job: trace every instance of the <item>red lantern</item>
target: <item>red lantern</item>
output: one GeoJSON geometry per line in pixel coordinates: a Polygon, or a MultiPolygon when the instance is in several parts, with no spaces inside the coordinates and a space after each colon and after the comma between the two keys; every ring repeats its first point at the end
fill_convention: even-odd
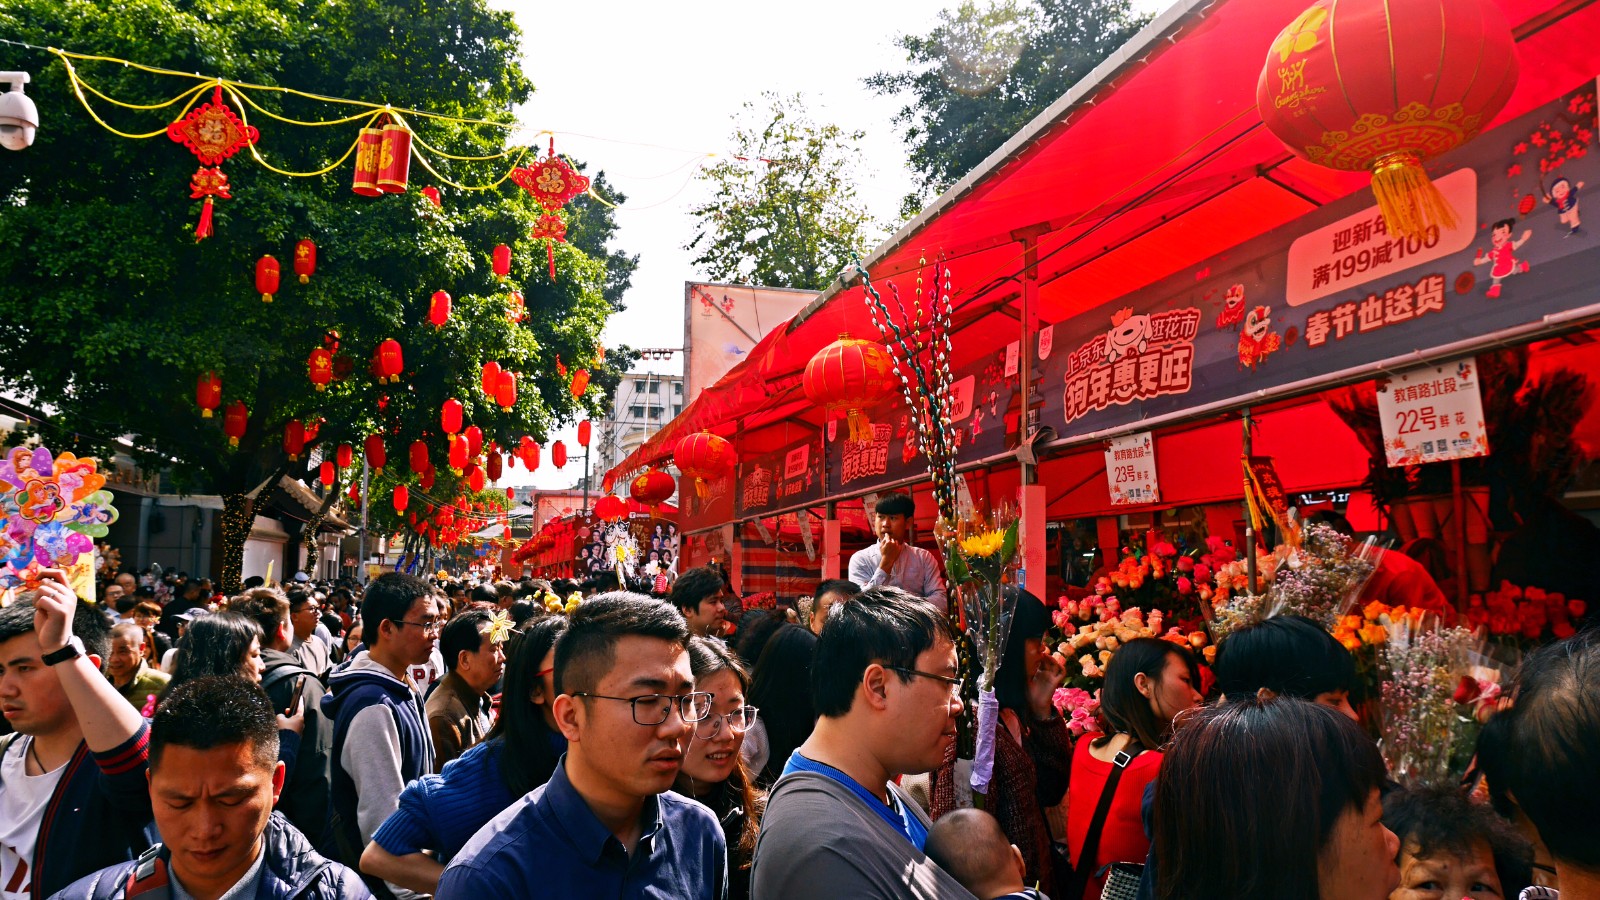
{"type": "Polygon", "coordinates": [[[498,362],[492,360],[483,364],[481,376],[481,384],[483,392],[488,396],[494,398],[501,368],[498,362]]]}
{"type": "Polygon", "coordinates": [[[352,189],[356,193],[363,196],[379,196],[382,192],[378,185],[378,178],[383,131],[379,128],[362,128],[359,133],[357,147],[355,154],[355,172],[352,189]]]}
{"type": "Polygon", "coordinates": [[[386,451],[382,435],[373,434],[366,437],[364,441],[364,452],[368,465],[375,470],[382,470],[386,462],[386,451]]]}
{"type": "Polygon", "coordinates": [[[403,193],[407,185],[412,136],[403,125],[391,123],[384,126],[381,131],[376,184],[380,191],[391,193],[403,193]]]}
{"type": "Polygon", "coordinates": [[[430,465],[420,473],[419,484],[422,490],[426,491],[431,490],[434,485],[436,476],[436,470],[430,465]]]}
{"type": "Polygon", "coordinates": [[[197,406],[201,409],[202,418],[213,418],[213,412],[220,405],[221,391],[221,379],[213,372],[207,372],[197,380],[195,397],[197,406]]]}
{"type": "Polygon", "coordinates": [[[526,317],[526,308],[524,296],[520,291],[513,290],[509,292],[508,298],[509,306],[507,313],[507,318],[510,323],[515,324],[522,322],[526,317]]]}
{"type": "Polygon", "coordinates": [[[466,467],[469,457],[465,440],[452,440],[449,446],[448,453],[448,464],[451,471],[458,474],[466,467]]]}
{"type": "Polygon", "coordinates": [[[377,372],[380,383],[397,383],[403,368],[403,357],[401,345],[395,339],[387,339],[379,345],[377,360],[377,372]]]}
{"type": "Polygon", "coordinates": [[[437,187],[431,185],[423,188],[421,192],[436,209],[442,209],[442,201],[440,193],[437,187]]]}
{"type": "Polygon", "coordinates": [[[349,468],[353,462],[353,449],[351,445],[346,443],[338,445],[335,457],[337,466],[342,469],[349,468]]]}
{"type": "Polygon", "coordinates": [[[273,302],[273,295],[279,290],[280,282],[280,269],[278,261],[270,255],[264,255],[258,261],[255,268],[255,288],[261,293],[263,302],[268,303],[273,302]]]}
{"type": "Polygon", "coordinates": [[[869,441],[873,439],[872,423],[868,420],[865,409],[895,395],[898,387],[892,358],[880,343],[842,337],[820,350],[807,364],[802,381],[806,398],[830,411],[845,411],[851,441],[869,441]]]}
{"type": "Polygon", "coordinates": [[[504,281],[509,276],[511,265],[511,250],[507,245],[501,244],[494,248],[492,260],[493,271],[499,280],[504,281]]]}
{"type": "Polygon", "coordinates": [[[411,470],[415,473],[421,474],[430,468],[429,451],[425,442],[419,439],[412,442],[409,449],[409,461],[411,470]]]}
{"type": "Polygon", "coordinates": [[[249,413],[247,408],[242,401],[234,401],[225,409],[223,426],[225,435],[229,438],[230,446],[237,447],[247,428],[249,413]]]}
{"type": "Polygon", "coordinates": [[[326,487],[333,485],[336,478],[336,471],[334,463],[331,461],[325,460],[320,464],[319,471],[320,482],[326,487]]]}
{"type": "Polygon", "coordinates": [[[540,460],[541,447],[528,436],[524,436],[521,440],[518,451],[525,465],[531,472],[536,471],[539,466],[540,460]]]}
{"type": "Polygon", "coordinates": [[[313,350],[308,359],[308,376],[316,391],[320,392],[324,391],[332,379],[333,371],[333,356],[327,349],[319,347],[313,350]]]}
{"type": "Polygon", "coordinates": [[[736,456],[731,444],[723,438],[709,432],[697,432],[680,440],[674,452],[674,462],[682,473],[695,479],[696,492],[702,501],[708,499],[709,493],[706,482],[723,476],[732,471],[736,463],[736,456]]]}
{"type": "Polygon", "coordinates": [[[441,423],[443,431],[448,435],[454,436],[461,431],[463,408],[459,400],[450,397],[441,406],[441,423]]]}
{"type": "Polygon", "coordinates": [[[1297,155],[1322,166],[1349,171],[1372,171],[1373,187],[1389,236],[1425,237],[1430,227],[1454,227],[1454,213],[1427,175],[1422,163],[1468,142],[1487,126],[1509,99],[1517,83],[1519,71],[1514,38],[1498,4],[1484,0],[1442,0],[1435,4],[1397,4],[1379,0],[1320,0],[1293,20],[1274,40],[1256,88],[1257,107],[1265,125],[1297,155]]]}
{"type": "Polygon", "coordinates": [[[515,489],[512,487],[505,487],[506,497],[509,502],[515,502],[515,489]]]}
{"type": "Polygon", "coordinates": [[[627,505],[622,499],[612,495],[605,495],[594,504],[593,512],[599,518],[605,521],[617,521],[627,516],[627,505]]]}
{"type": "Polygon", "coordinates": [[[467,447],[467,456],[474,458],[478,457],[482,450],[484,441],[483,433],[480,427],[476,425],[470,425],[465,428],[463,434],[467,447]]]}
{"type": "Polygon", "coordinates": [[[502,477],[503,471],[503,460],[501,454],[496,450],[491,450],[487,458],[487,473],[490,480],[497,482],[502,477]]]}
{"type": "Polygon", "coordinates": [[[665,472],[657,471],[650,471],[637,475],[630,483],[630,496],[639,503],[649,506],[656,506],[670,498],[676,489],[676,484],[673,478],[665,472]]]}
{"type": "Polygon", "coordinates": [[[317,259],[317,249],[315,243],[308,239],[301,239],[295,246],[293,267],[300,283],[305,284],[309,282],[309,278],[315,271],[317,259]]]}
{"type": "Polygon", "coordinates": [[[556,468],[563,468],[567,460],[567,453],[566,448],[563,442],[558,441],[554,443],[552,450],[552,460],[556,468]]]}
{"type": "Polygon", "coordinates": [[[584,420],[577,425],[577,437],[579,445],[586,448],[590,445],[592,430],[592,426],[590,420],[584,420]]]}
{"type": "Polygon", "coordinates": [[[474,464],[467,466],[466,475],[469,488],[474,492],[479,492],[485,490],[485,474],[482,468],[474,464]]]}
{"type": "Polygon", "coordinates": [[[406,485],[402,484],[396,486],[393,493],[393,503],[394,507],[397,512],[404,512],[409,504],[409,491],[406,485]]]}
{"type": "Polygon", "coordinates": [[[299,455],[303,452],[306,441],[305,427],[299,419],[289,420],[286,426],[283,441],[283,448],[291,460],[299,460],[299,455]]]}
{"type": "Polygon", "coordinates": [[[428,315],[429,322],[437,328],[441,327],[450,319],[452,307],[452,298],[447,292],[440,290],[432,294],[428,315]]]}
{"type": "Polygon", "coordinates": [[[494,395],[497,403],[503,410],[511,410],[517,403],[517,392],[516,375],[509,371],[502,370],[497,377],[494,395]]]}
{"type": "Polygon", "coordinates": [[[590,375],[586,369],[578,369],[574,371],[570,385],[571,394],[575,398],[581,398],[586,391],[590,380],[590,375]]]}

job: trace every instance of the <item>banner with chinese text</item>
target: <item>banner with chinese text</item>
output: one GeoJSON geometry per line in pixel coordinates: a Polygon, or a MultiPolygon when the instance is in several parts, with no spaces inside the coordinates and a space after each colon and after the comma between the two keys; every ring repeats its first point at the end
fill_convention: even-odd
{"type": "Polygon", "coordinates": [[[1159,485],[1156,466],[1153,435],[1146,431],[1123,436],[1108,441],[1105,452],[1110,498],[1113,506],[1148,504],[1160,502],[1159,485]]]}
{"type": "Polygon", "coordinates": [[[1489,455],[1489,450],[1476,361],[1469,358],[1448,366],[1429,367],[1378,380],[1376,396],[1388,466],[1395,467],[1489,455]]]}

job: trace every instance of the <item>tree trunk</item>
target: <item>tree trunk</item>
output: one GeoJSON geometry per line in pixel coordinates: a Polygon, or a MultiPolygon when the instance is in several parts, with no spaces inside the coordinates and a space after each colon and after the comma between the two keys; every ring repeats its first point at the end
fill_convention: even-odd
{"type": "Polygon", "coordinates": [[[223,592],[229,596],[241,591],[241,578],[244,549],[253,526],[255,499],[243,493],[223,494],[224,507],[220,525],[221,535],[221,584],[223,592]]]}
{"type": "Polygon", "coordinates": [[[335,482],[326,492],[317,511],[305,522],[300,531],[300,542],[306,546],[306,561],[305,570],[310,578],[316,579],[316,571],[320,558],[320,547],[319,534],[320,528],[331,508],[341,495],[342,479],[336,478],[335,482]]]}

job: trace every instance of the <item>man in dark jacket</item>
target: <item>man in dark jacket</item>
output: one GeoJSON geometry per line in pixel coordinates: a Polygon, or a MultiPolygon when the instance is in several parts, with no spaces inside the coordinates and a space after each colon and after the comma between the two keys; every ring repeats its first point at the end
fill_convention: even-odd
{"type": "Polygon", "coordinates": [[[277,719],[268,699],[258,687],[237,676],[202,676],[173,688],[155,713],[150,730],[149,791],[158,828],[166,843],[151,848],[137,859],[90,874],[54,896],[58,900],[123,900],[128,897],[224,896],[262,900],[329,900],[371,897],[356,872],[320,856],[290,823],[272,810],[284,784],[285,768],[278,760],[277,719]]]}

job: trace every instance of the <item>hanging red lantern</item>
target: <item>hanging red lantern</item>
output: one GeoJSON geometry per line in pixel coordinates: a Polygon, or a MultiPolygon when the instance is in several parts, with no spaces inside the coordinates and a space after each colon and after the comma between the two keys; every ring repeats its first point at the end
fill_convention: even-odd
{"type": "Polygon", "coordinates": [[[394,507],[397,512],[404,512],[407,508],[409,504],[409,490],[406,485],[402,484],[395,487],[393,493],[393,503],[394,507]]]}
{"type": "Polygon", "coordinates": [[[501,454],[496,449],[491,449],[487,458],[487,473],[490,480],[496,482],[503,476],[503,460],[501,454]]]}
{"type": "Polygon", "coordinates": [[[319,477],[322,484],[326,487],[332,486],[336,478],[336,470],[333,461],[323,460],[319,467],[319,477]]]}
{"type": "Polygon", "coordinates": [[[594,514],[603,521],[618,521],[627,515],[627,505],[622,499],[612,495],[605,495],[596,502],[593,509],[594,514]]]}
{"type": "Polygon", "coordinates": [[[484,437],[481,428],[476,425],[469,425],[464,429],[463,434],[467,448],[467,455],[472,458],[477,458],[483,449],[484,437]]]}
{"type": "Polygon", "coordinates": [[[313,350],[308,359],[308,376],[316,391],[320,392],[325,391],[332,379],[333,371],[333,356],[327,349],[319,347],[313,350]]]}
{"type": "Polygon", "coordinates": [[[214,410],[219,407],[222,387],[220,377],[209,371],[197,379],[195,398],[196,405],[201,409],[202,418],[213,418],[214,410]]]}
{"type": "Polygon", "coordinates": [[[429,307],[428,318],[431,324],[437,328],[441,327],[450,319],[452,307],[452,297],[446,292],[442,290],[433,293],[429,307]]]}
{"type": "Polygon", "coordinates": [[[440,192],[437,187],[431,185],[423,188],[421,192],[424,197],[437,209],[442,209],[442,200],[440,192]]]}
{"type": "Polygon", "coordinates": [[[493,271],[497,278],[502,281],[506,280],[509,275],[511,266],[511,250],[507,245],[501,244],[495,247],[493,251],[492,262],[493,271]]]}
{"type": "Polygon", "coordinates": [[[474,464],[470,464],[466,470],[466,477],[469,488],[474,492],[479,492],[485,490],[485,474],[482,468],[474,464]]]}
{"type": "Polygon", "coordinates": [[[540,464],[541,447],[528,436],[524,436],[521,440],[518,451],[525,465],[531,472],[536,471],[540,464]]]}
{"type": "Polygon", "coordinates": [[[379,345],[377,357],[377,372],[379,379],[379,383],[397,383],[403,368],[403,357],[401,345],[395,339],[387,339],[379,345]]]}
{"type": "Polygon", "coordinates": [[[231,447],[237,447],[246,430],[249,416],[248,410],[244,403],[237,400],[227,406],[224,415],[223,431],[228,438],[231,447]]]}
{"type": "Polygon", "coordinates": [[[504,410],[508,411],[516,405],[517,399],[517,379],[515,374],[509,371],[502,370],[497,377],[494,395],[497,404],[504,410]]]}
{"type": "Polygon", "coordinates": [[[574,371],[570,385],[571,394],[575,398],[581,398],[586,391],[589,384],[590,378],[589,372],[585,369],[578,369],[574,371]]]}
{"type": "Polygon", "coordinates": [[[298,460],[300,455],[303,451],[306,441],[305,427],[299,419],[289,420],[285,428],[283,443],[283,447],[290,460],[298,460]]]}
{"type": "Polygon", "coordinates": [[[369,127],[360,129],[355,156],[355,171],[352,190],[359,195],[373,197],[381,195],[383,191],[377,186],[382,140],[382,129],[369,127]]]}
{"type": "Polygon", "coordinates": [[[425,442],[419,439],[412,442],[409,448],[409,464],[413,473],[420,474],[430,468],[429,455],[429,450],[425,442]]]}
{"type": "Polygon", "coordinates": [[[464,469],[468,462],[469,457],[465,440],[454,440],[449,444],[448,455],[448,465],[452,472],[458,474],[464,469]]]}
{"type": "Polygon", "coordinates": [[[719,436],[709,432],[698,432],[682,438],[674,451],[674,462],[683,474],[694,479],[697,496],[703,501],[709,498],[707,481],[717,479],[732,471],[736,463],[736,455],[730,442],[719,436]]]}
{"type": "Polygon", "coordinates": [[[587,419],[579,423],[577,427],[577,438],[579,445],[586,448],[590,445],[592,430],[591,422],[587,419]]]}
{"type": "Polygon", "coordinates": [[[373,434],[366,437],[364,441],[364,452],[368,465],[375,470],[382,470],[386,462],[386,449],[382,436],[378,434],[373,434]]]}
{"type": "Polygon", "coordinates": [[[191,178],[191,199],[203,199],[203,205],[196,231],[197,242],[213,234],[213,197],[231,199],[227,177],[219,165],[241,149],[254,143],[260,137],[256,127],[245,125],[224,101],[222,87],[219,83],[214,90],[212,101],[195,107],[183,118],[168,124],[166,131],[170,139],[187,147],[197,158],[201,166],[191,178]]]}
{"type": "Polygon", "coordinates": [[[1296,17],[1274,40],[1256,87],[1257,108],[1265,125],[1297,155],[1319,165],[1346,171],[1371,171],[1373,189],[1389,236],[1425,237],[1430,227],[1454,227],[1455,213],[1426,174],[1423,163],[1473,139],[1505,105],[1517,84],[1519,71],[1514,37],[1498,4],[1484,0],[1441,0],[1436,4],[1396,4],[1380,0],[1319,1],[1296,17]]]}
{"type": "Polygon", "coordinates": [[[335,458],[337,466],[341,469],[349,468],[353,462],[353,448],[350,444],[342,443],[337,446],[335,458]]]}
{"type": "Polygon", "coordinates": [[[670,475],[664,472],[651,470],[638,475],[630,481],[630,496],[639,503],[649,506],[656,506],[668,500],[676,490],[676,483],[670,475]]]}
{"type": "Polygon", "coordinates": [[[502,368],[497,361],[492,360],[483,364],[481,372],[481,384],[483,392],[492,399],[495,395],[499,376],[502,368]]]}
{"type": "Polygon", "coordinates": [[[505,488],[506,497],[508,502],[515,502],[515,489],[512,487],[505,488]]]}
{"type": "Polygon", "coordinates": [[[420,473],[419,484],[422,490],[427,491],[432,489],[434,485],[436,477],[436,469],[430,464],[420,473]]]}
{"type": "Polygon", "coordinates": [[[280,269],[278,261],[270,255],[264,255],[258,261],[255,268],[255,289],[260,292],[264,303],[271,303],[274,299],[273,295],[279,290],[280,282],[280,269]]]}
{"type": "Polygon", "coordinates": [[[872,424],[867,417],[866,409],[896,395],[898,385],[893,360],[882,344],[841,335],[839,339],[818,351],[807,364],[803,378],[803,389],[808,399],[830,411],[844,411],[851,441],[869,441],[873,439],[872,424]]]}
{"type": "Polygon", "coordinates": [[[461,431],[463,408],[459,400],[450,397],[441,405],[441,425],[444,432],[452,437],[461,431]]]}
{"type": "Polygon", "coordinates": [[[558,441],[553,444],[552,451],[552,460],[556,468],[563,468],[567,460],[567,451],[563,442],[558,441]]]}
{"type": "Polygon", "coordinates": [[[508,295],[507,321],[513,324],[521,323],[526,317],[526,308],[524,296],[520,291],[512,290],[508,295]]]}
{"type": "Polygon", "coordinates": [[[310,277],[315,271],[317,259],[317,248],[314,242],[309,239],[301,239],[295,246],[293,267],[300,283],[305,284],[309,282],[310,277]]]}
{"type": "Polygon", "coordinates": [[[402,125],[390,122],[381,129],[376,183],[379,190],[389,193],[401,193],[406,190],[412,139],[410,132],[402,125]]]}

